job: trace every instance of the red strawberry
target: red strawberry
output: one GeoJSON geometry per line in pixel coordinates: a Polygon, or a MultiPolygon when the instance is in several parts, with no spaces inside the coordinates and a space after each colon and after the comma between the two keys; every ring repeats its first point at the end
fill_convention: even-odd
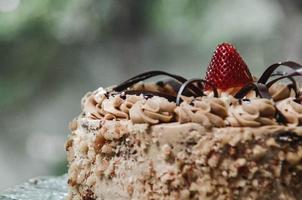
{"type": "MultiPolygon", "coordinates": [[[[217,87],[218,89],[225,90],[235,87],[240,87],[254,81],[253,80],[252,76],[247,66],[240,55],[236,50],[235,47],[228,43],[223,43],[218,45],[215,51],[207,70],[205,80],[217,87]]],[[[207,89],[211,89],[209,84],[204,87],[207,89]]]]}

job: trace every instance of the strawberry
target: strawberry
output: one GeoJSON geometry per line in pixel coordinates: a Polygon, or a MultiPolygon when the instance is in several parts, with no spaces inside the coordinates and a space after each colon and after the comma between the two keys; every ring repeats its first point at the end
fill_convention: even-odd
{"type": "MultiPolygon", "coordinates": [[[[219,89],[224,90],[235,87],[241,87],[249,83],[253,82],[252,76],[246,64],[233,45],[227,43],[223,43],[218,45],[216,49],[209,65],[207,69],[205,80],[207,81],[219,89]]],[[[209,84],[205,84],[205,89],[211,89],[211,86],[209,84]]]]}

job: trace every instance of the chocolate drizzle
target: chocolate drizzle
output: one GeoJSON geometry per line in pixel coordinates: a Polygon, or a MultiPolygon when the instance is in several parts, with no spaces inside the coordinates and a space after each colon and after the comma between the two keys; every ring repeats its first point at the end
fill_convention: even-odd
{"type": "Polygon", "coordinates": [[[293,89],[295,93],[296,98],[298,98],[300,94],[299,93],[296,80],[293,78],[296,76],[302,76],[302,70],[301,72],[302,66],[301,64],[291,61],[286,61],[284,62],[279,62],[272,65],[267,68],[261,76],[258,81],[258,83],[266,84],[267,88],[269,88],[275,83],[279,81],[279,80],[286,79],[290,80],[292,83],[288,85],[289,89],[293,89]],[[279,72],[272,74],[281,66],[285,66],[295,71],[291,73],[289,73],[291,74],[279,72]],[[279,76],[278,78],[274,79],[269,82],[267,81],[274,76],[279,76]]]}
{"type": "Polygon", "coordinates": [[[280,62],[273,64],[266,69],[261,76],[257,82],[259,83],[266,84],[268,80],[276,69],[281,66],[285,66],[289,68],[294,70],[299,73],[298,70],[302,68],[302,65],[299,64],[295,62],[291,61],[286,61],[284,62],[280,62]]]}
{"type": "Polygon", "coordinates": [[[288,85],[289,89],[293,89],[295,93],[297,98],[299,97],[299,93],[296,81],[293,77],[296,76],[302,76],[302,72],[298,71],[302,69],[302,65],[292,61],[286,61],[284,62],[279,62],[272,65],[267,68],[256,83],[251,83],[246,85],[235,94],[235,98],[240,99],[241,99],[248,94],[251,90],[255,90],[257,95],[262,98],[272,99],[271,98],[271,97],[268,91],[268,90],[272,85],[280,80],[285,79],[289,79],[292,83],[288,85]],[[285,66],[295,71],[295,72],[289,74],[285,73],[278,73],[272,74],[281,66],[285,66]],[[267,81],[274,76],[280,76],[269,82],[267,81]]]}
{"type": "MultiPolygon", "coordinates": [[[[126,94],[134,94],[138,95],[142,94],[146,97],[149,98],[156,95],[156,96],[160,96],[166,98],[170,101],[176,101],[176,96],[169,95],[161,92],[148,91],[144,90],[126,90],[130,87],[139,82],[155,76],[164,75],[172,78],[180,83],[180,88],[186,81],[187,83],[187,79],[183,78],[184,77],[178,75],[172,74],[162,71],[150,71],[148,72],[142,73],[135,76],[123,82],[117,86],[112,89],[117,92],[121,92],[125,91],[126,94]]],[[[197,96],[203,95],[203,93],[202,89],[197,86],[193,84],[189,84],[188,86],[188,90],[186,91],[188,95],[197,96]]]]}
{"type": "Polygon", "coordinates": [[[300,96],[300,92],[299,92],[296,80],[295,81],[294,76],[302,76],[302,74],[299,72],[294,72],[290,74],[284,73],[277,73],[270,76],[281,76],[271,81],[266,84],[267,88],[269,89],[272,85],[280,80],[285,79],[287,79],[291,81],[291,82],[292,83],[287,85],[290,90],[291,90],[292,88],[295,93],[296,98],[298,98],[300,96]]]}
{"type": "Polygon", "coordinates": [[[237,92],[234,97],[238,99],[241,99],[245,97],[250,91],[254,90],[258,96],[262,98],[271,99],[271,97],[266,86],[267,85],[265,85],[261,83],[251,83],[246,85],[237,92]]]}
{"type": "MultiPolygon", "coordinates": [[[[139,82],[147,79],[153,77],[161,75],[164,75],[172,78],[180,82],[181,83],[183,83],[188,80],[186,79],[181,76],[172,74],[162,71],[149,71],[137,75],[123,82],[117,86],[113,88],[114,91],[121,92],[125,90],[135,84],[139,82]]],[[[195,87],[194,89],[196,89],[195,87]]]]}
{"type": "MultiPolygon", "coordinates": [[[[181,96],[191,96],[196,97],[205,95],[204,90],[204,85],[205,83],[211,86],[215,97],[219,97],[218,93],[217,88],[210,83],[205,80],[201,79],[192,79],[188,80],[181,76],[169,73],[162,71],[149,71],[137,75],[123,82],[117,86],[113,88],[113,91],[118,93],[127,94],[143,95],[145,98],[149,98],[153,96],[158,96],[163,97],[178,104],[182,103],[181,102],[181,96]],[[165,82],[161,81],[157,83],[158,85],[163,84],[169,84],[174,90],[178,94],[175,96],[172,94],[167,94],[162,92],[142,90],[132,90],[131,86],[141,81],[157,76],[163,76],[161,75],[167,76],[171,78],[169,82],[165,82]]],[[[250,91],[254,90],[259,97],[264,98],[270,99],[272,98],[269,93],[268,90],[272,85],[279,81],[285,79],[287,79],[292,83],[288,84],[288,88],[293,90],[295,93],[297,101],[300,99],[300,94],[298,88],[297,83],[294,77],[298,76],[302,76],[302,65],[292,61],[285,61],[276,63],[268,67],[261,76],[257,82],[251,83],[244,86],[236,93],[234,97],[240,100],[244,98],[250,91]],[[286,73],[274,72],[281,66],[285,66],[295,71],[291,73],[286,73]],[[278,76],[278,77],[270,81],[268,79],[278,76]]]]}
{"type": "Polygon", "coordinates": [[[259,84],[266,84],[267,90],[275,83],[283,79],[288,79],[293,83],[288,85],[289,89],[293,89],[297,99],[299,96],[299,92],[297,86],[296,80],[292,77],[296,76],[300,76],[302,75],[300,71],[298,71],[302,69],[302,65],[301,65],[298,63],[291,61],[287,61],[283,62],[280,62],[273,64],[266,69],[261,76],[257,82],[259,84]],[[272,74],[281,66],[285,66],[293,70],[294,70],[294,72],[289,74],[285,73],[278,73],[272,74]],[[267,83],[268,80],[274,76],[281,76],[277,78],[267,83]]]}
{"type": "MultiPolygon", "coordinates": [[[[172,74],[162,71],[149,71],[137,75],[121,83],[115,87],[114,86],[113,91],[118,92],[122,92],[121,96],[123,97],[124,95],[129,94],[136,95],[140,95],[142,94],[145,98],[149,98],[153,96],[160,96],[165,98],[169,100],[170,101],[175,101],[175,96],[168,95],[164,93],[151,91],[141,90],[130,90],[129,87],[130,87],[137,83],[142,81],[156,76],[163,75],[170,77],[181,83],[185,82],[187,80],[186,79],[180,76],[172,74]]],[[[163,84],[163,82],[158,82],[158,84],[163,84]]]]}
{"type": "MultiPolygon", "coordinates": [[[[176,99],[176,103],[178,106],[181,102],[181,97],[186,88],[195,83],[197,83],[199,84],[199,88],[204,88],[202,84],[206,84],[205,83],[211,86],[214,94],[214,97],[218,97],[218,92],[216,87],[207,81],[202,79],[192,79],[188,80],[182,84],[178,92],[176,99]]],[[[203,91],[202,89],[200,95],[196,95],[199,96],[205,96],[205,95],[203,91]]]]}

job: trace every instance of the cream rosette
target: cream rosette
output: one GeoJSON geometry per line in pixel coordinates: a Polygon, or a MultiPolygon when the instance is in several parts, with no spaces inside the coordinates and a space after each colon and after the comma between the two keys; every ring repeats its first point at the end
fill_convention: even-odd
{"type": "Polygon", "coordinates": [[[186,101],[180,104],[180,106],[175,109],[176,117],[177,121],[181,123],[193,122],[201,124],[206,127],[210,127],[213,126],[218,127],[222,127],[226,124],[224,124],[224,119],[227,115],[227,109],[224,102],[222,100],[214,98],[209,99],[201,98],[197,98],[190,103],[186,101]]]}
{"type": "Polygon", "coordinates": [[[144,98],[141,96],[131,95],[127,95],[125,99],[121,98],[120,95],[111,96],[107,98],[105,94],[103,93],[94,93],[92,94],[88,94],[86,98],[83,101],[83,110],[86,115],[92,119],[103,119],[110,120],[117,119],[115,120],[124,119],[129,119],[129,111],[135,102],[139,101],[140,100],[144,98]]]}
{"type": "Polygon", "coordinates": [[[257,127],[265,125],[273,125],[277,124],[275,118],[276,110],[272,101],[267,99],[252,99],[248,101],[242,101],[241,103],[237,102],[237,103],[230,106],[228,111],[228,115],[229,115],[226,119],[226,123],[231,126],[236,127],[257,127]]]}
{"type": "Polygon", "coordinates": [[[174,102],[170,102],[166,99],[161,97],[155,96],[153,97],[145,100],[137,101],[132,107],[129,111],[130,118],[133,122],[134,123],[143,123],[156,124],[162,122],[171,122],[174,116],[174,109],[176,108],[176,104],[174,102]]]}
{"type": "Polygon", "coordinates": [[[291,126],[295,126],[299,125],[302,121],[302,106],[301,104],[294,101],[294,98],[288,98],[281,101],[277,102],[276,107],[278,110],[286,120],[287,124],[291,126]]]}

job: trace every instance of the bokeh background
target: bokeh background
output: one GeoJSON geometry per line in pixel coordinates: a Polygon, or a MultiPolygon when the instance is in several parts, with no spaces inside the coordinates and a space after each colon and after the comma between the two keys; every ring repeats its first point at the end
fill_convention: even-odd
{"type": "Polygon", "coordinates": [[[137,73],[152,69],[164,70],[182,75],[188,78],[203,77],[212,53],[218,43],[226,41],[233,43],[241,53],[253,74],[259,75],[265,67],[275,62],[289,59],[302,62],[302,4],[300,0],[255,0],[251,1],[243,0],[140,0],[26,0],[0,0],[0,190],[22,182],[31,177],[49,175],[60,175],[66,173],[64,143],[68,134],[68,122],[80,112],[80,99],[87,92],[102,86],[107,86],[118,83],[137,73]]]}

